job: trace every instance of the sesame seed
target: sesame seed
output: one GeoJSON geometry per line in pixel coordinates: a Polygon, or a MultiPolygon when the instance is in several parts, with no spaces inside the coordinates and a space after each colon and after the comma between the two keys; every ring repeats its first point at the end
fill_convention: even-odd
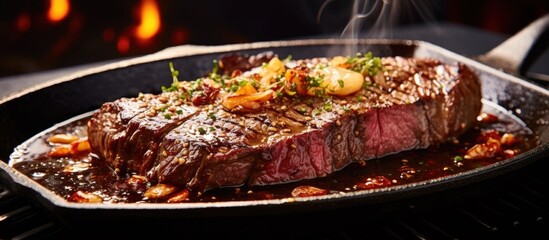
{"type": "Polygon", "coordinates": [[[336,123],[337,126],[341,126],[342,124],[340,120],[337,120],[336,123]]]}
{"type": "Polygon", "coordinates": [[[164,103],[168,102],[168,98],[167,98],[163,96],[159,97],[158,96],[158,100],[163,103],[164,103]]]}
{"type": "Polygon", "coordinates": [[[151,117],[155,116],[156,115],[156,111],[151,109],[151,110],[148,111],[146,115],[146,116],[151,117]]]}

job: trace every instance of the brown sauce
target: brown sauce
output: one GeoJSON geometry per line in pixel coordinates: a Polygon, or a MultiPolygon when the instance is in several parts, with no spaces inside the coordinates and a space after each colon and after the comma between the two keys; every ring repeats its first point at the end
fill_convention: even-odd
{"type": "MultiPolygon", "coordinates": [[[[453,175],[499,162],[531,149],[539,144],[538,138],[527,127],[514,117],[506,114],[493,107],[485,105],[482,112],[494,116],[491,121],[480,121],[458,139],[426,149],[407,151],[377,159],[354,163],[328,177],[270,186],[244,186],[209,190],[203,193],[190,193],[184,202],[204,202],[253,200],[286,198],[296,196],[295,190],[302,186],[318,191],[308,192],[309,195],[322,194],[332,194],[407,184],[453,175]],[[463,159],[464,154],[479,142],[487,132],[497,131],[501,135],[505,133],[511,133],[516,141],[511,145],[503,147],[507,153],[511,152],[514,154],[497,154],[493,157],[478,159],[463,159]]],[[[166,202],[166,198],[152,199],[144,198],[143,194],[152,185],[144,181],[129,181],[130,176],[119,176],[103,161],[88,153],[78,156],[57,158],[47,157],[51,146],[46,140],[51,135],[62,133],[70,133],[81,136],[85,135],[88,116],[86,116],[45,132],[21,145],[13,155],[10,163],[16,169],[58,195],[70,201],[76,201],[73,196],[77,192],[91,193],[102,198],[103,203],[166,202]]]]}

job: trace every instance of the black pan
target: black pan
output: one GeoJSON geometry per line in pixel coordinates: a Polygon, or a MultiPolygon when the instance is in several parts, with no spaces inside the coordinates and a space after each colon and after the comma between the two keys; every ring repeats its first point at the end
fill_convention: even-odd
{"type": "Polygon", "coordinates": [[[532,62],[534,54],[530,51],[535,42],[531,41],[525,45],[510,44],[527,35],[527,39],[539,39],[549,24],[549,16],[545,16],[497,48],[475,60],[457,54],[427,42],[407,40],[359,40],[321,39],[282,41],[216,46],[183,46],[167,49],[154,54],[94,68],[38,85],[0,100],[0,170],[2,182],[15,192],[26,196],[38,205],[64,219],[77,220],[107,215],[113,218],[119,217],[182,218],[286,214],[335,209],[352,206],[374,206],[381,203],[406,199],[474,184],[515,170],[549,156],[549,90],[520,78],[523,68],[532,62]],[[463,173],[417,183],[379,189],[374,191],[364,191],[335,195],[301,198],[290,201],[284,199],[230,202],[161,204],[85,204],[68,202],[12,168],[8,163],[15,148],[45,130],[76,116],[96,110],[102,103],[126,96],[135,96],[140,92],[159,92],[161,86],[168,86],[171,82],[171,76],[166,67],[170,61],[179,66],[185,66],[185,71],[180,72],[180,79],[194,79],[205,74],[211,67],[211,60],[229,52],[255,54],[266,51],[272,51],[281,56],[292,55],[294,59],[340,54],[345,54],[355,43],[359,52],[371,51],[378,56],[396,56],[433,57],[446,62],[458,61],[470,66],[478,73],[482,82],[483,103],[503,110],[515,116],[540,137],[541,144],[534,149],[504,161],[463,173]],[[494,68],[479,61],[507,63],[494,68]],[[507,50],[515,53],[512,58],[501,58],[507,50]]]}

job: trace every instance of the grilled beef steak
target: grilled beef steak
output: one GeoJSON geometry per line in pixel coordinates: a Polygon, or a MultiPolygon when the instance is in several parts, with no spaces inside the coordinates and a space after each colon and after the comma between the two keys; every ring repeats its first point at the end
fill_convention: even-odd
{"type": "MultiPolygon", "coordinates": [[[[253,111],[236,111],[219,102],[229,94],[223,92],[212,94],[198,104],[182,96],[199,92],[203,93],[216,86],[205,79],[198,82],[206,87],[190,92],[188,87],[157,94],[142,94],[135,98],[124,98],[104,104],[88,123],[88,136],[93,152],[110,164],[118,172],[145,175],[153,182],[167,183],[201,191],[210,188],[245,185],[268,185],[321,177],[343,168],[352,162],[372,159],[407,150],[425,148],[459,136],[472,125],[481,109],[481,96],[478,78],[469,68],[459,63],[448,65],[433,59],[389,57],[380,59],[383,69],[374,76],[366,76],[363,87],[356,92],[342,96],[312,96],[295,94],[294,90],[299,91],[300,84],[283,93],[276,87],[266,101],[257,101],[257,93],[247,95],[249,101],[241,104],[253,111]]],[[[313,59],[305,61],[293,61],[287,68],[299,70],[299,66],[309,66],[327,59],[313,59]]],[[[231,69],[232,73],[242,74],[240,69],[231,69]]],[[[266,61],[270,60],[263,57],[255,57],[266,61]]],[[[251,58],[240,58],[242,62],[251,58]]]]}

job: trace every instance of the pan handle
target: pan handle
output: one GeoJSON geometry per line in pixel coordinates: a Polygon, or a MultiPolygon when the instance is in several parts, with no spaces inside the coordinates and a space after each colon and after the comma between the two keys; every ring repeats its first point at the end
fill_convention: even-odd
{"type": "Polygon", "coordinates": [[[483,55],[479,56],[477,59],[486,64],[495,68],[503,70],[503,71],[516,76],[526,76],[526,73],[535,61],[543,52],[547,46],[549,41],[549,14],[547,14],[531,23],[522,30],[502,43],[483,55]]]}

